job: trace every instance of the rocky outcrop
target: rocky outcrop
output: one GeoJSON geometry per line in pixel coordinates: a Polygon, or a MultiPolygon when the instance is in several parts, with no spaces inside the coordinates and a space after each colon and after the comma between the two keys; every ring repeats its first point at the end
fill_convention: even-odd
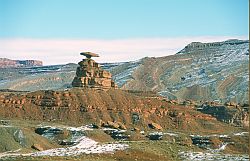
{"type": "Polygon", "coordinates": [[[100,123],[101,125],[99,126],[105,127],[117,129],[126,130],[127,128],[126,127],[123,123],[119,122],[115,122],[109,121],[105,122],[101,120],[100,123]]]}
{"type": "Polygon", "coordinates": [[[41,145],[37,144],[34,144],[30,147],[32,148],[39,151],[43,151],[44,149],[41,145]]]}
{"type": "Polygon", "coordinates": [[[231,103],[227,103],[224,105],[218,105],[208,104],[204,104],[199,107],[200,111],[206,114],[212,115],[213,117],[217,118],[217,120],[227,123],[237,126],[245,127],[249,127],[249,106],[243,107],[234,103],[230,102],[231,103]]]}
{"type": "MultiPolygon", "coordinates": [[[[153,97],[138,96],[128,92],[123,91],[119,89],[101,90],[97,90],[89,88],[73,88],[66,91],[40,91],[24,93],[24,92],[8,93],[10,92],[0,93],[0,116],[7,118],[18,118],[30,120],[36,120],[52,122],[57,121],[78,124],[95,124],[96,128],[106,127],[125,130],[134,129],[135,127],[141,130],[151,129],[150,130],[178,129],[194,131],[198,129],[200,130],[204,129],[209,130],[215,125],[213,131],[224,129],[226,130],[228,125],[218,121],[210,115],[199,112],[194,109],[194,107],[181,104],[171,104],[163,98],[153,97]],[[211,124],[204,124],[204,121],[213,123],[211,124]]],[[[45,132],[50,133],[57,133],[59,138],[63,138],[68,135],[60,130],[54,129],[41,128],[36,130],[37,133],[42,134],[45,132]]]]}
{"type": "Polygon", "coordinates": [[[79,65],[79,67],[77,67],[76,75],[72,83],[72,86],[75,87],[86,87],[102,89],[117,88],[117,86],[113,80],[110,78],[112,78],[112,74],[105,70],[101,69],[100,65],[94,61],[91,57],[98,57],[98,55],[93,53],[85,52],[80,54],[83,55],[87,57],[87,59],[83,59],[82,61],[78,63],[79,65]]]}
{"type": "Polygon", "coordinates": [[[162,140],[163,136],[163,133],[161,132],[153,132],[155,133],[151,133],[146,136],[151,140],[162,140]]]}
{"type": "Polygon", "coordinates": [[[149,124],[149,127],[153,129],[160,130],[164,129],[158,124],[153,122],[149,124]]]}
{"type": "Polygon", "coordinates": [[[13,60],[5,58],[0,58],[0,68],[18,67],[30,67],[39,66],[43,66],[43,62],[38,60],[13,60]]]}
{"type": "Polygon", "coordinates": [[[127,132],[123,130],[111,129],[107,129],[109,130],[105,130],[104,132],[112,137],[113,139],[118,140],[128,140],[130,137],[131,136],[125,133],[127,132]]]}

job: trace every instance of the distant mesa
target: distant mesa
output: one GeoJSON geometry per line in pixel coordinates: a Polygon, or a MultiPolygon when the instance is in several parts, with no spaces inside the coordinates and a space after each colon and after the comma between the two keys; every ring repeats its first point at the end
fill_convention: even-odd
{"type": "Polygon", "coordinates": [[[86,87],[100,89],[104,89],[104,90],[112,88],[117,88],[117,86],[113,80],[110,78],[112,78],[112,74],[107,71],[103,70],[98,63],[94,61],[91,57],[99,57],[99,55],[94,53],[88,52],[83,52],[79,54],[82,55],[86,56],[86,59],[84,59],[77,64],[79,64],[78,68],[77,66],[76,75],[73,80],[72,85],[74,87],[86,87]]]}
{"type": "Polygon", "coordinates": [[[219,42],[206,43],[198,42],[193,42],[189,44],[183,49],[176,54],[188,53],[195,50],[201,50],[207,48],[217,48],[222,46],[235,45],[245,44],[249,44],[249,40],[242,40],[234,39],[230,39],[225,41],[219,42]]]}
{"type": "Polygon", "coordinates": [[[13,60],[5,58],[0,58],[0,68],[4,68],[19,67],[28,67],[43,66],[43,62],[39,60],[13,60]]]}

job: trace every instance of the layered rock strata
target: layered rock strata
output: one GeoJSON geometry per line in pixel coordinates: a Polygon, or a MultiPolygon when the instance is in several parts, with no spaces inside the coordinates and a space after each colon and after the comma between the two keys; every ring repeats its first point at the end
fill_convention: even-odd
{"type": "Polygon", "coordinates": [[[86,59],[84,59],[78,63],[79,65],[77,68],[76,75],[73,80],[72,85],[74,87],[88,87],[93,88],[104,89],[117,88],[117,86],[113,80],[110,78],[112,78],[112,74],[107,71],[103,70],[98,63],[94,61],[91,57],[99,57],[99,55],[92,53],[88,52],[85,52],[80,54],[86,56],[86,59]]]}

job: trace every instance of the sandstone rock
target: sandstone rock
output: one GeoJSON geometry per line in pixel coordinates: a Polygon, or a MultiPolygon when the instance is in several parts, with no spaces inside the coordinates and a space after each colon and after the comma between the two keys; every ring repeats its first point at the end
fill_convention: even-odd
{"type": "Polygon", "coordinates": [[[158,124],[153,122],[149,124],[149,127],[153,129],[162,130],[163,128],[158,124]]]}
{"type": "Polygon", "coordinates": [[[15,106],[15,108],[22,109],[22,106],[18,105],[20,106],[15,106]]]}
{"type": "Polygon", "coordinates": [[[107,124],[102,120],[100,120],[98,126],[100,126],[101,127],[102,126],[103,127],[107,124]]]}
{"type": "Polygon", "coordinates": [[[132,131],[136,131],[136,132],[140,131],[140,129],[136,127],[135,126],[132,130],[132,131]]]}
{"type": "Polygon", "coordinates": [[[43,151],[44,149],[41,145],[37,144],[34,144],[30,147],[32,148],[39,151],[43,151]]]}
{"type": "Polygon", "coordinates": [[[184,100],[183,103],[183,105],[194,105],[196,103],[192,100],[184,100]]]}
{"type": "Polygon", "coordinates": [[[125,125],[122,123],[121,122],[117,122],[118,126],[119,124],[119,129],[126,130],[127,129],[125,125]]]}
{"type": "Polygon", "coordinates": [[[23,104],[25,103],[26,99],[24,98],[25,99],[21,99],[20,104],[24,105],[23,104]]]}
{"type": "Polygon", "coordinates": [[[238,106],[240,107],[236,108],[232,107],[230,102],[228,104],[224,106],[223,105],[217,106],[203,105],[203,107],[201,111],[203,113],[208,114],[207,120],[208,118],[209,120],[209,115],[214,116],[211,118],[215,117],[217,120],[233,125],[237,126],[246,127],[250,125],[246,125],[250,122],[245,120],[249,120],[249,116],[248,107],[247,109],[243,109],[245,108],[238,106]],[[229,104],[231,105],[229,106],[227,106],[229,104]]]}
{"type": "Polygon", "coordinates": [[[178,100],[170,100],[169,103],[177,105],[175,104],[178,104],[178,100]]]}
{"type": "Polygon", "coordinates": [[[230,105],[236,107],[238,105],[234,102],[230,102],[230,105]]]}
{"type": "Polygon", "coordinates": [[[99,57],[99,55],[91,52],[83,52],[79,54],[86,56],[88,58],[95,57],[99,57]]]}
{"type": "Polygon", "coordinates": [[[5,103],[9,103],[9,101],[10,100],[6,99],[2,102],[5,103]]]}
{"type": "Polygon", "coordinates": [[[120,127],[118,123],[113,122],[109,121],[107,121],[107,123],[108,127],[118,129],[120,127]]]}
{"type": "Polygon", "coordinates": [[[93,57],[98,57],[99,55],[92,53],[88,52],[81,53],[81,55],[83,55],[87,57],[87,59],[83,59],[82,61],[77,64],[79,64],[78,68],[77,66],[76,75],[72,83],[72,86],[75,87],[87,87],[101,89],[117,88],[117,86],[113,80],[110,78],[112,78],[112,74],[100,68],[100,65],[90,58],[93,57]]]}
{"type": "Polygon", "coordinates": [[[68,130],[64,129],[63,130],[59,132],[58,137],[59,138],[63,140],[63,139],[67,139],[68,136],[69,138],[70,132],[68,130]]]}
{"type": "Polygon", "coordinates": [[[63,93],[64,98],[65,97],[69,97],[70,96],[69,93],[63,93]]]}
{"type": "Polygon", "coordinates": [[[226,102],[225,105],[228,106],[232,106],[236,107],[238,105],[234,102],[226,102]]]}
{"type": "Polygon", "coordinates": [[[243,127],[245,127],[249,128],[249,115],[246,113],[244,113],[242,117],[242,123],[243,127]]]}

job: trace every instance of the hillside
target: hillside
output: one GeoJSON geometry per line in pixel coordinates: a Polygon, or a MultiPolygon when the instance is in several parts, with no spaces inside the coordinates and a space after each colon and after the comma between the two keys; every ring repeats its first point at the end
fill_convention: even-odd
{"type": "MultiPolygon", "coordinates": [[[[173,99],[179,98],[180,100],[189,99],[200,101],[235,102],[240,103],[248,103],[248,93],[249,71],[248,67],[249,61],[249,41],[237,40],[229,40],[224,42],[206,43],[195,42],[188,45],[181,51],[174,55],[155,58],[144,58],[137,61],[120,63],[108,63],[102,64],[103,68],[111,72],[115,81],[121,89],[134,90],[154,91],[163,96],[173,99]]],[[[48,66],[42,67],[18,69],[5,69],[1,70],[0,89],[27,90],[31,91],[49,89],[64,89],[71,86],[71,83],[75,74],[76,64],[68,64],[66,65],[48,66]]]]}
{"type": "Polygon", "coordinates": [[[249,121],[248,106],[244,107],[238,106],[231,104],[227,105],[205,104],[200,105],[193,102],[185,102],[169,101],[162,97],[157,96],[152,92],[124,91],[117,89],[111,89],[107,91],[84,88],[71,88],[70,90],[60,91],[52,91],[52,90],[29,92],[0,92],[0,132],[1,136],[0,157],[1,160],[75,160],[112,160],[114,157],[120,160],[134,160],[134,158],[141,160],[181,160],[185,158],[189,160],[196,156],[202,160],[208,160],[222,158],[230,160],[249,160],[248,152],[249,148],[248,143],[248,131],[249,121]]]}
{"type": "MultiPolygon", "coordinates": [[[[162,97],[158,97],[153,93],[148,92],[144,93],[132,91],[126,91],[111,89],[107,91],[97,90],[85,88],[74,88],[64,91],[54,91],[50,90],[31,92],[1,92],[0,99],[0,116],[7,118],[14,118],[45,121],[51,121],[70,122],[74,124],[85,124],[94,123],[98,124],[103,121],[120,122],[126,126],[131,128],[137,126],[144,129],[149,129],[148,125],[153,122],[159,124],[164,128],[171,129],[175,128],[180,130],[199,131],[209,131],[212,126],[213,132],[217,130],[221,131],[222,129],[217,127],[223,125],[217,121],[217,119],[233,125],[234,120],[238,121],[238,126],[248,127],[248,106],[237,106],[232,104],[217,107],[222,110],[216,110],[217,105],[199,104],[192,102],[183,102],[169,101],[162,97]],[[209,121],[207,128],[203,121],[209,121]],[[213,116],[201,113],[202,112],[212,114],[213,116]],[[203,109],[201,112],[195,109],[203,109]],[[224,112],[223,116],[220,113],[224,112]],[[219,117],[216,116],[217,113],[219,117]]],[[[222,128],[226,131],[226,127],[222,128]]]]}
{"type": "Polygon", "coordinates": [[[138,62],[136,66],[126,70],[127,66],[131,66],[135,63],[129,63],[120,70],[121,66],[112,69],[114,74],[117,69],[119,74],[115,74],[113,79],[121,85],[123,89],[127,89],[150,90],[159,92],[160,95],[181,99],[189,99],[207,101],[216,100],[224,102],[226,101],[243,102],[248,102],[248,93],[249,71],[248,67],[249,61],[249,41],[229,40],[230,41],[211,43],[192,43],[188,45],[182,50],[175,55],[157,58],[145,58],[138,62]],[[121,77],[125,77],[122,80],[121,77]]]}

